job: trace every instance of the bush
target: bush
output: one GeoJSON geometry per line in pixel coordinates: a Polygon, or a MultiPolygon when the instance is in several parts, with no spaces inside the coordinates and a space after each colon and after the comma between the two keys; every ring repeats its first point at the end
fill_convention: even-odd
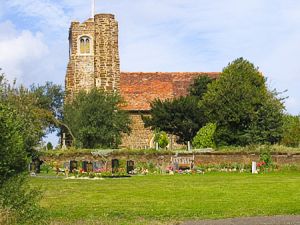
{"type": "Polygon", "coordinates": [[[208,123],[198,131],[192,142],[193,146],[193,147],[200,148],[215,148],[216,144],[215,146],[214,136],[216,129],[216,124],[214,123],[208,123]]]}
{"type": "Polygon", "coordinates": [[[285,115],[284,117],[284,121],[283,130],[284,131],[282,141],[281,139],[281,144],[291,147],[299,147],[300,145],[300,115],[296,116],[289,115],[285,115]]]}
{"type": "Polygon", "coordinates": [[[268,145],[267,147],[261,149],[260,152],[260,160],[265,163],[265,167],[267,167],[267,168],[271,166],[272,164],[271,149],[268,145]]]}
{"type": "Polygon", "coordinates": [[[39,191],[31,189],[27,183],[27,177],[24,175],[19,175],[11,178],[1,187],[0,192],[0,213],[5,214],[6,220],[1,222],[8,224],[47,224],[44,212],[38,204],[41,194],[39,191]]]}

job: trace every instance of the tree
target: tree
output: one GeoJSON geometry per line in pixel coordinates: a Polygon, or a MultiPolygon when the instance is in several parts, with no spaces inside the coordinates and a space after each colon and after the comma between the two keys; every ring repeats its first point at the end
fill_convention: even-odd
{"type": "Polygon", "coordinates": [[[286,115],[284,116],[283,131],[283,137],[281,141],[281,144],[291,147],[299,147],[300,145],[300,115],[296,116],[290,115],[286,115]]]}
{"type": "Polygon", "coordinates": [[[116,148],[121,142],[122,133],[130,133],[130,119],[128,113],[120,109],[119,107],[122,103],[120,96],[114,93],[107,93],[93,88],[89,93],[83,92],[79,93],[72,102],[65,104],[64,113],[64,122],[69,126],[75,137],[82,145],[85,148],[92,148],[103,147],[116,148]]]}
{"type": "Polygon", "coordinates": [[[200,148],[214,148],[215,146],[214,136],[215,134],[216,128],[216,124],[212,123],[208,123],[199,130],[196,135],[193,139],[192,143],[193,145],[193,147],[200,148]]]}
{"type": "Polygon", "coordinates": [[[193,83],[190,86],[188,90],[189,91],[189,95],[191,96],[200,97],[198,98],[202,99],[203,95],[207,92],[208,84],[212,83],[215,79],[210,77],[209,75],[203,74],[205,75],[201,75],[194,79],[193,83]]]}
{"type": "Polygon", "coordinates": [[[48,142],[46,146],[47,150],[52,150],[53,148],[53,146],[51,142],[48,142]]]}
{"type": "Polygon", "coordinates": [[[158,129],[166,132],[170,134],[178,136],[178,143],[186,143],[192,139],[200,128],[205,124],[205,119],[203,115],[203,111],[198,107],[198,98],[191,96],[187,96],[174,99],[173,100],[169,99],[163,101],[159,99],[154,100],[151,104],[150,116],[142,116],[146,127],[149,127],[153,130],[158,129]]]}
{"type": "Polygon", "coordinates": [[[164,149],[165,148],[167,147],[169,143],[169,139],[167,133],[163,131],[160,131],[156,130],[155,133],[154,142],[158,143],[158,145],[159,147],[164,149]]]}
{"type": "Polygon", "coordinates": [[[12,177],[21,173],[26,170],[28,161],[28,156],[24,148],[24,139],[20,131],[24,129],[23,127],[24,125],[20,117],[16,113],[14,109],[0,102],[0,187],[8,180],[12,177]]]}
{"type": "MultiPolygon", "coordinates": [[[[6,82],[3,73],[0,77],[0,213],[1,215],[0,222],[6,224],[46,224],[42,217],[43,215],[38,203],[40,193],[26,184],[27,177],[26,173],[28,164],[32,154],[28,150],[34,147],[27,144],[31,143],[27,138],[29,137],[28,133],[32,132],[27,120],[29,117],[24,117],[25,113],[18,110],[17,106],[13,104],[15,102],[8,101],[12,96],[11,90],[9,86],[6,82]]],[[[14,91],[13,94],[17,94],[14,91]]]]}
{"type": "Polygon", "coordinates": [[[60,128],[61,124],[61,113],[63,101],[63,94],[62,87],[58,85],[55,85],[49,82],[42,86],[37,86],[33,85],[29,88],[22,86],[16,86],[14,82],[12,85],[7,82],[3,74],[0,77],[0,100],[6,104],[11,106],[22,119],[23,123],[26,124],[20,132],[22,132],[26,151],[30,154],[34,154],[34,147],[38,145],[42,138],[48,133],[60,128]]]}
{"type": "Polygon", "coordinates": [[[224,68],[219,78],[209,86],[207,92],[200,103],[209,121],[217,124],[216,142],[220,145],[245,145],[253,143],[263,143],[267,142],[274,143],[279,141],[282,133],[282,118],[284,107],[281,99],[277,98],[276,93],[268,91],[265,79],[255,66],[251,63],[243,58],[239,58],[234,61],[224,68]]]}

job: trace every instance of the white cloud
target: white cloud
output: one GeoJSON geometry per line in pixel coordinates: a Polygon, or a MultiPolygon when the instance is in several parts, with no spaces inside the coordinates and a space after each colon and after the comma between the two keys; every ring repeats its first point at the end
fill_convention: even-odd
{"type": "Polygon", "coordinates": [[[19,81],[23,81],[27,79],[25,72],[31,72],[26,70],[26,67],[34,65],[37,66],[42,63],[41,61],[42,57],[46,55],[48,51],[47,47],[43,41],[43,37],[41,33],[33,33],[27,30],[22,31],[18,32],[10,21],[5,21],[7,22],[0,23],[0,33],[2,34],[0,40],[0,66],[6,74],[9,80],[16,79],[19,81]]]}
{"type": "MultiPolygon", "coordinates": [[[[96,0],[96,13],[114,13],[119,23],[119,30],[121,65],[121,70],[132,71],[219,71],[231,61],[238,57],[242,56],[253,62],[269,79],[274,87],[280,90],[288,89],[290,98],[287,102],[288,112],[299,113],[300,93],[297,86],[300,82],[300,66],[298,62],[300,55],[300,2],[296,0],[242,0],[220,0],[216,1],[206,0],[111,0],[96,0]]],[[[37,63],[36,59],[20,60],[20,56],[16,56],[16,63],[10,60],[13,69],[18,68],[20,73],[24,74],[28,82],[49,80],[63,82],[68,58],[68,29],[71,20],[86,20],[90,15],[90,0],[10,0],[0,4],[0,21],[2,8],[10,14],[6,19],[12,20],[17,25],[22,23],[21,28],[16,29],[6,25],[6,30],[13,40],[33,38],[49,46],[49,54],[42,59],[42,63],[37,63]],[[31,23],[35,31],[21,31],[26,20],[31,23]],[[14,15],[25,20],[21,21],[14,21],[14,15]],[[44,36],[42,37],[36,30],[40,30],[44,36]],[[26,66],[22,63],[26,61],[26,66]]],[[[1,34],[0,43],[4,42],[1,34]]],[[[23,55],[21,50],[19,55],[23,55]]]]}
{"type": "Polygon", "coordinates": [[[39,24],[40,29],[56,29],[65,28],[69,26],[69,19],[64,11],[63,7],[60,3],[56,1],[46,0],[11,0],[6,4],[17,12],[19,16],[28,17],[35,17],[36,24],[40,23],[39,24]]]}

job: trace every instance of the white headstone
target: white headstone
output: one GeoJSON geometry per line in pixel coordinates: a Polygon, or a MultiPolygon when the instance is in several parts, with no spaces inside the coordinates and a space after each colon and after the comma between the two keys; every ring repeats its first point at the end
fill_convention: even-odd
{"type": "Polygon", "coordinates": [[[158,142],[155,142],[155,149],[158,150],[159,148],[158,142]]]}
{"type": "Polygon", "coordinates": [[[256,161],[255,163],[253,160],[252,165],[252,174],[257,173],[256,161]]]}
{"type": "Polygon", "coordinates": [[[191,145],[189,140],[187,144],[188,151],[191,151],[191,145]]]}

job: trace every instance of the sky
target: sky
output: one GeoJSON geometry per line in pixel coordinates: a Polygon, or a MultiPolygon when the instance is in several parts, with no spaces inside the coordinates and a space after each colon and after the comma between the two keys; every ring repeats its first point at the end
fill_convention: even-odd
{"type": "MultiPolygon", "coordinates": [[[[121,71],[162,72],[182,72],[187,71],[212,72],[221,71],[230,62],[239,57],[243,57],[254,63],[267,78],[270,89],[275,88],[279,91],[286,91],[283,96],[290,96],[285,102],[287,112],[295,115],[300,113],[300,92],[298,88],[300,81],[300,0],[294,0],[184,0],[96,0],[96,13],[114,13],[119,23],[119,44],[121,71]]],[[[46,81],[64,85],[64,81],[68,59],[68,31],[71,21],[77,20],[82,22],[91,16],[91,0],[0,0],[0,67],[10,80],[17,79],[18,83],[29,85],[33,83],[42,84],[46,81]]]]}

